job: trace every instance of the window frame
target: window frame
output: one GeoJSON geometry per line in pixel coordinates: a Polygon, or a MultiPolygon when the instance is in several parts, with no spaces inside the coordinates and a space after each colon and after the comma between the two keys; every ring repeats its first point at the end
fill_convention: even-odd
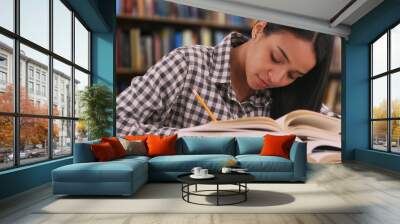
{"type": "MultiPolygon", "coordinates": [[[[13,21],[14,30],[12,31],[0,26],[0,35],[11,38],[13,42],[12,67],[11,71],[13,72],[14,86],[13,112],[4,112],[0,111],[0,116],[11,116],[13,120],[13,166],[0,168],[0,172],[21,167],[45,162],[51,160],[73,156],[75,139],[75,123],[80,119],[75,114],[75,108],[72,106],[70,116],[53,115],[53,58],[71,67],[71,91],[72,95],[71,104],[74,105],[76,92],[74,87],[75,77],[75,68],[89,76],[89,81],[88,86],[92,85],[92,59],[91,55],[92,45],[91,41],[92,35],[92,31],[84,21],[72,8],[65,0],[59,0],[71,13],[70,24],[71,22],[71,59],[67,59],[53,51],[53,31],[54,33],[53,24],[54,19],[53,16],[53,0],[47,0],[49,4],[49,45],[48,49],[20,35],[20,0],[14,0],[13,3],[14,16],[13,21]],[[20,43],[48,56],[49,61],[48,66],[48,70],[47,83],[45,89],[45,93],[48,98],[48,111],[46,115],[20,113],[20,87],[21,83],[20,76],[20,43]],[[41,160],[37,162],[21,164],[20,157],[20,118],[46,118],[48,123],[47,149],[48,155],[41,160]],[[71,153],[67,155],[57,156],[53,156],[53,121],[60,120],[71,121],[71,153]],[[88,32],[88,70],[75,63],[75,18],[81,23],[88,32]]],[[[42,86],[41,71],[39,74],[39,79],[36,83],[36,69],[33,70],[33,79],[30,79],[29,70],[30,66],[27,62],[27,68],[26,81],[33,81],[34,85],[39,82],[42,86]]],[[[39,96],[43,97],[41,93],[39,96]]]]}
{"type": "Polygon", "coordinates": [[[400,121],[400,117],[392,117],[392,113],[391,84],[392,75],[394,75],[400,71],[400,67],[395,68],[391,70],[391,30],[397,26],[400,26],[400,21],[397,21],[380,34],[375,38],[368,44],[369,50],[369,113],[369,150],[384,152],[394,154],[400,154],[400,151],[396,152],[392,151],[392,132],[391,121],[400,121]],[[386,106],[387,114],[386,118],[373,118],[373,82],[374,80],[382,77],[386,77],[387,93],[387,104],[386,106]],[[386,51],[387,59],[387,68],[385,72],[374,75],[373,72],[373,44],[386,34],[387,36],[387,53],[386,51]],[[374,148],[373,123],[375,121],[386,121],[387,130],[386,131],[387,138],[386,139],[386,150],[381,150],[374,148]]]}

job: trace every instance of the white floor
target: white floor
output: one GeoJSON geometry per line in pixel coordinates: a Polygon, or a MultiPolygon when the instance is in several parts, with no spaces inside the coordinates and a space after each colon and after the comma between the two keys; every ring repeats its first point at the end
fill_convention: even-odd
{"type": "Polygon", "coordinates": [[[303,223],[307,224],[318,223],[363,223],[396,224],[400,223],[400,174],[390,172],[356,163],[325,165],[311,165],[307,183],[319,185],[347,201],[354,201],[365,205],[360,213],[336,213],[318,214],[314,213],[294,214],[176,214],[80,214],[39,214],[34,212],[47,203],[51,203],[55,199],[51,192],[50,186],[46,185],[7,199],[0,202],[0,223],[23,223],[36,224],[41,223],[45,224],[54,223],[96,223],[119,224],[138,223],[142,224],[153,223],[171,224],[186,223],[212,224],[223,223],[235,224],[240,223],[303,223]]]}

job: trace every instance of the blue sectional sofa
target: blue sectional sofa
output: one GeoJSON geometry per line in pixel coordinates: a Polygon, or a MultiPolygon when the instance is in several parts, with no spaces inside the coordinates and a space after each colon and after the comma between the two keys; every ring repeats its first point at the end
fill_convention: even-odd
{"type": "Polygon", "coordinates": [[[132,195],[146,182],[175,181],[178,175],[189,172],[194,167],[199,166],[208,169],[212,172],[217,172],[231,159],[236,160],[241,168],[247,168],[249,172],[255,176],[257,182],[274,182],[278,181],[295,182],[304,182],[306,178],[306,144],[301,142],[293,142],[290,153],[290,159],[273,156],[258,156],[263,145],[263,137],[182,137],[177,140],[177,155],[152,157],[142,156],[128,156],[121,159],[104,162],[96,162],[89,145],[100,142],[94,141],[75,144],[74,163],[56,169],[52,171],[53,194],[84,195],[132,195]]]}

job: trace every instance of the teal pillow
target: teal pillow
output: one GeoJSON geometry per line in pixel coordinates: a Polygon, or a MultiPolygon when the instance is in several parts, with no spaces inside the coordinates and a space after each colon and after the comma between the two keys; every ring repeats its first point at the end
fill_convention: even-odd
{"type": "Polygon", "coordinates": [[[264,140],[263,136],[259,136],[261,137],[236,137],[237,146],[236,151],[236,155],[251,154],[258,154],[260,153],[263,146],[264,140]]]}
{"type": "Polygon", "coordinates": [[[225,154],[234,156],[235,152],[235,144],[234,137],[214,137],[192,136],[186,136],[181,138],[180,139],[179,145],[177,148],[177,153],[180,154],[196,155],[197,154],[225,154]]]}

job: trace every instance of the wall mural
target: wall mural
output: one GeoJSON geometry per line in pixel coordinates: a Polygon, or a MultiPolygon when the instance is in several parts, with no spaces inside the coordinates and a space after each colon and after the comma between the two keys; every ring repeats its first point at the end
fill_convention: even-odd
{"type": "Polygon", "coordinates": [[[262,21],[244,18],[163,1],[128,1],[118,1],[117,51],[117,136],[151,134],[187,136],[262,136],[267,133],[282,134],[291,133],[297,135],[298,140],[307,142],[308,161],[312,163],[337,163],[341,161],[341,41],[339,37],[262,21]]]}

